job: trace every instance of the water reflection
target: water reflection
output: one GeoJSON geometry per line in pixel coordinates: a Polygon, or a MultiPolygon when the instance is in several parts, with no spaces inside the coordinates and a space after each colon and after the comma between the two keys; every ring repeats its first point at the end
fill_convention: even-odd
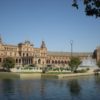
{"type": "Polygon", "coordinates": [[[72,95],[79,95],[81,90],[81,87],[79,83],[78,84],[78,80],[74,79],[73,80],[69,80],[68,83],[68,87],[71,94],[72,95]]]}
{"type": "Polygon", "coordinates": [[[95,76],[95,83],[100,86],[100,76],[95,76]]]}
{"type": "Polygon", "coordinates": [[[13,84],[14,81],[10,79],[6,79],[1,82],[2,86],[0,86],[0,94],[1,92],[3,96],[7,98],[9,99],[7,100],[13,100],[13,96],[15,92],[14,83],[13,84]]]}
{"type": "Polygon", "coordinates": [[[41,97],[44,97],[45,95],[45,82],[46,81],[42,80],[41,81],[40,91],[41,97]]]}
{"type": "Polygon", "coordinates": [[[91,100],[100,100],[100,77],[94,77],[90,76],[92,77],[77,78],[64,80],[53,80],[49,79],[33,80],[0,80],[0,100],[58,100],[91,100]]]}
{"type": "Polygon", "coordinates": [[[100,93],[100,76],[96,76],[94,77],[95,79],[95,89],[98,90],[96,91],[100,93]]]}
{"type": "Polygon", "coordinates": [[[5,79],[7,80],[3,80],[2,85],[3,85],[2,88],[3,92],[6,93],[14,93],[14,87],[13,80],[9,79],[5,79]]]}

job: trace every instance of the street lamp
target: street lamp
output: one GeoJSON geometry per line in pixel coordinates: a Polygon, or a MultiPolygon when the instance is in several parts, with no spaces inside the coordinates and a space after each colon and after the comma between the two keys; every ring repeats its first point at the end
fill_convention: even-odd
{"type": "Polygon", "coordinates": [[[73,40],[70,40],[71,50],[71,58],[73,55],[73,40]]]}

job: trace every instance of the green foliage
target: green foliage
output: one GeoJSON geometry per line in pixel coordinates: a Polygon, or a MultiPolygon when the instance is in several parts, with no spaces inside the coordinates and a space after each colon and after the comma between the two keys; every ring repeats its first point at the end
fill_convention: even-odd
{"type": "Polygon", "coordinates": [[[60,68],[61,71],[65,70],[63,69],[65,68],[60,68]]]}
{"type": "Polygon", "coordinates": [[[32,67],[37,67],[37,65],[35,64],[32,64],[28,66],[32,67]]]}
{"type": "Polygon", "coordinates": [[[12,58],[12,57],[8,57],[3,60],[3,65],[2,63],[3,68],[8,69],[6,70],[10,71],[10,68],[14,68],[15,64],[15,59],[12,58]]]}
{"type": "Polygon", "coordinates": [[[46,73],[48,71],[47,67],[43,67],[42,69],[42,73],[46,73]]]}
{"type": "Polygon", "coordinates": [[[47,67],[48,71],[52,70],[52,68],[51,67],[47,67]]]}
{"type": "Polygon", "coordinates": [[[70,69],[72,72],[76,71],[78,67],[81,63],[80,59],[77,57],[72,57],[69,62],[68,65],[69,63],[70,69]]]}
{"type": "Polygon", "coordinates": [[[100,59],[98,62],[97,60],[97,64],[100,69],[100,59]]]}
{"type": "Polygon", "coordinates": [[[85,73],[89,70],[85,69],[83,69],[75,71],[75,73],[85,73]]]}
{"type": "Polygon", "coordinates": [[[59,71],[59,68],[54,68],[53,71],[59,71]]]}
{"type": "Polygon", "coordinates": [[[85,69],[88,71],[91,69],[87,68],[85,69]]]}
{"type": "MultiPolygon", "coordinates": [[[[85,12],[87,16],[95,16],[97,17],[95,18],[100,17],[100,0],[85,0],[81,1],[83,2],[85,8],[85,12]]],[[[78,9],[79,7],[79,5],[78,0],[73,0],[72,6],[78,9]]]]}

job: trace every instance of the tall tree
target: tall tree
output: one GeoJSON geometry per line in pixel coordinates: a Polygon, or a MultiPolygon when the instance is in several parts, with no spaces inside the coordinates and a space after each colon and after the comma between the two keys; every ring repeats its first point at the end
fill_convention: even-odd
{"type": "Polygon", "coordinates": [[[10,71],[10,68],[14,68],[15,64],[15,59],[12,58],[12,57],[8,57],[3,60],[3,65],[2,63],[3,68],[4,68],[8,71],[10,71]]]}
{"type": "Polygon", "coordinates": [[[78,67],[81,63],[80,59],[77,57],[72,57],[69,62],[70,69],[73,73],[74,72],[76,71],[78,67]]]}
{"type": "MultiPolygon", "coordinates": [[[[95,16],[97,17],[95,18],[100,17],[100,0],[85,0],[81,1],[83,2],[85,9],[84,7],[86,15],[89,16],[95,16]]],[[[73,1],[72,6],[78,9],[79,7],[79,5],[78,0],[71,0],[73,1]]],[[[80,1],[81,0],[79,0],[79,1],[80,1]]]]}

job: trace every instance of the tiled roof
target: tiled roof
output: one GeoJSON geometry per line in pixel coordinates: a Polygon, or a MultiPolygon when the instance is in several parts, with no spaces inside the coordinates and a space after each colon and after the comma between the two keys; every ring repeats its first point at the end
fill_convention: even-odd
{"type": "Polygon", "coordinates": [[[2,46],[13,47],[17,47],[17,45],[5,44],[2,46]]]}
{"type": "MultiPolygon", "coordinates": [[[[47,55],[51,56],[49,55],[53,56],[51,55],[58,56],[71,56],[71,52],[55,52],[49,51],[48,50],[47,55]]],[[[92,56],[93,53],[91,52],[73,52],[73,56],[90,56],[88,55],[92,56]]]]}

